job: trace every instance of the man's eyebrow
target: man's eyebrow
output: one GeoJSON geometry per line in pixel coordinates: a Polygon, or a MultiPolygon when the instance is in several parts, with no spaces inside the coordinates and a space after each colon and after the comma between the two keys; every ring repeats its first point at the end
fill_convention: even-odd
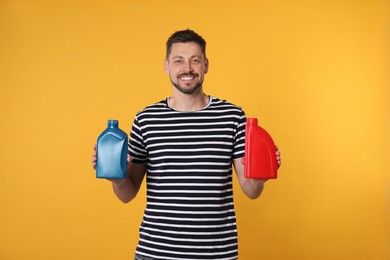
{"type": "Polygon", "coordinates": [[[183,57],[179,55],[175,55],[177,56],[173,56],[172,59],[183,59],[183,57]]]}
{"type": "MultiPolygon", "coordinates": [[[[172,59],[184,59],[184,57],[179,55],[175,55],[177,56],[173,56],[172,59]]],[[[194,55],[190,57],[192,58],[190,59],[197,58],[202,58],[202,56],[200,55],[194,55]]]]}

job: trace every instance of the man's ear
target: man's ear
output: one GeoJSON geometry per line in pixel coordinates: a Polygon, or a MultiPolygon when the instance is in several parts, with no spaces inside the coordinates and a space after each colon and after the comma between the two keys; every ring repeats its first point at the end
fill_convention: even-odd
{"type": "Polygon", "coordinates": [[[207,74],[209,66],[209,61],[206,57],[205,62],[205,72],[203,73],[207,74]]]}
{"type": "Polygon", "coordinates": [[[169,74],[169,65],[167,60],[164,60],[164,70],[166,74],[169,74]]]}

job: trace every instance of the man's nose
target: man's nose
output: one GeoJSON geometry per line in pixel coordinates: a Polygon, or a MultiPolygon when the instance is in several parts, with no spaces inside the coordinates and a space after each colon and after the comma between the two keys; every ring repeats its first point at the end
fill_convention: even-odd
{"type": "Polygon", "coordinates": [[[193,70],[193,68],[191,62],[186,62],[184,65],[184,70],[187,72],[192,72],[193,70]]]}

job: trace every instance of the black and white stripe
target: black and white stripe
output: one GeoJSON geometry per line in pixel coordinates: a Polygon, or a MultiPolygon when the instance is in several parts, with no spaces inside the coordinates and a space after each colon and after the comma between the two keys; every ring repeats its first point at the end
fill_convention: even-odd
{"type": "Polygon", "coordinates": [[[132,129],[129,145],[129,154],[133,159],[133,163],[147,163],[147,204],[140,230],[140,239],[136,250],[136,254],[153,257],[155,259],[227,259],[236,259],[238,254],[236,220],[233,202],[232,179],[232,160],[244,157],[245,129],[245,115],[242,109],[232,104],[210,96],[210,103],[206,108],[195,112],[178,112],[168,106],[167,99],[152,105],[137,114],[132,129]]]}

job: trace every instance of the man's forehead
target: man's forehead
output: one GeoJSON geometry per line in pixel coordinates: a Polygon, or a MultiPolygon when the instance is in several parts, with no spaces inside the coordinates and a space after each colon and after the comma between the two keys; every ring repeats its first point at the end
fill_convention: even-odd
{"type": "Polygon", "coordinates": [[[187,55],[194,56],[203,56],[203,53],[200,46],[197,43],[193,42],[188,42],[184,43],[173,43],[171,47],[171,56],[173,57],[178,55],[184,56],[182,55],[189,56],[187,55]]]}

